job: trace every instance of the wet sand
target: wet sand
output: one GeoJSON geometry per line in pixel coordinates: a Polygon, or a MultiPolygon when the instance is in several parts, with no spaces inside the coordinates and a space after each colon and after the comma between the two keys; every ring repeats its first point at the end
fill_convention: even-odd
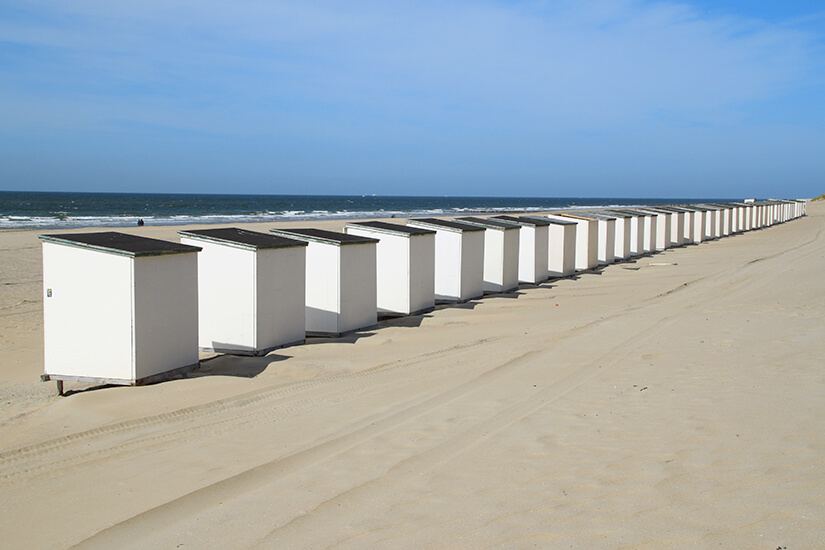
{"type": "MultiPolygon", "coordinates": [[[[392,321],[336,339],[316,339],[257,358],[217,356],[186,378],[135,388],[66,384],[69,397],[57,397],[53,383],[42,383],[41,247],[34,231],[0,232],[0,530],[4,546],[19,548],[443,548],[815,548],[825,536],[825,203],[810,203],[807,217],[776,226],[676,249],[585,274],[392,321]]],[[[181,227],[142,227],[126,231],[175,240],[181,227]]],[[[340,229],[344,221],[311,225],[340,229]]],[[[244,224],[263,231],[274,224],[244,224]]]]}

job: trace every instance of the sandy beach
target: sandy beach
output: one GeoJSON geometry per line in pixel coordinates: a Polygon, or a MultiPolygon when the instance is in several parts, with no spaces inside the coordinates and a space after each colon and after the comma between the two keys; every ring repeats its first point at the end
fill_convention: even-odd
{"type": "MultiPolygon", "coordinates": [[[[54,383],[39,382],[43,362],[40,245],[35,230],[0,233],[0,547],[17,548],[644,548],[817,548],[825,537],[825,202],[809,203],[807,217],[776,226],[675,249],[577,276],[382,323],[373,329],[277,350],[263,357],[207,356],[199,370],[176,380],[143,387],[102,387],[67,383],[68,397],[57,396],[54,383]]],[[[174,241],[182,227],[146,227],[122,230],[174,241]]],[[[308,225],[298,224],[243,224],[249,230],[308,225]]],[[[340,230],[345,221],[325,221],[310,225],[340,230]]]]}

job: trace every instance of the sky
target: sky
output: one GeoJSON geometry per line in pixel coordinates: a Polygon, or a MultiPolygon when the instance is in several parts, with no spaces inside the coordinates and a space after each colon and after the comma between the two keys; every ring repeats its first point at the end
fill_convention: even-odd
{"type": "Polygon", "coordinates": [[[560,0],[554,1],[383,1],[145,0],[141,2],[22,0],[0,0],[0,190],[229,193],[678,198],[811,197],[825,193],[825,3],[818,1],[731,0],[727,1],[560,0]]]}

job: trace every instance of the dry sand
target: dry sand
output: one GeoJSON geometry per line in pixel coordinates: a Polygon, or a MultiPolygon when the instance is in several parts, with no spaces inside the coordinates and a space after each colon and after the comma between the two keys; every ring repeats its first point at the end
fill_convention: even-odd
{"type": "MultiPolygon", "coordinates": [[[[217,357],[186,378],[146,387],[95,387],[67,384],[73,395],[57,398],[53,383],[41,384],[42,354],[40,247],[35,232],[0,232],[0,546],[12,548],[410,548],[821,548],[825,529],[825,205],[813,203],[806,218],[609,267],[601,271],[381,324],[377,328],[336,339],[317,339],[258,358],[217,357]]],[[[128,230],[175,240],[179,226],[128,230]]]]}

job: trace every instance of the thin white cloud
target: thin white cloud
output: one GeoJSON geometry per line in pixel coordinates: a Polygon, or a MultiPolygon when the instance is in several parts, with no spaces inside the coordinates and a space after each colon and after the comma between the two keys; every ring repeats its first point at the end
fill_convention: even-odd
{"type": "Polygon", "coordinates": [[[623,121],[657,110],[712,111],[738,102],[760,100],[797,85],[806,74],[808,38],[800,32],[733,19],[709,20],[685,4],[601,1],[554,3],[551,11],[518,4],[357,3],[344,10],[339,3],[283,3],[253,2],[213,3],[175,1],[155,3],[74,2],[25,4],[34,15],[27,21],[6,21],[0,30],[3,41],[40,50],[28,70],[38,72],[44,67],[73,84],[66,90],[54,89],[53,94],[132,96],[118,85],[135,85],[134,93],[196,100],[213,96],[240,103],[265,99],[384,105],[439,110],[456,105],[482,110],[498,108],[566,122],[623,121]]]}
{"type": "Polygon", "coordinates": [[[470,145],[481,157],[519,152],[532,174],[544,170],[536,151],[559,146],[573,159],[588,157],[581,136],[591,132],[627,134],[627,143],[647,143],[644,132],[679,131],[693,126],[746,127],[749,113],[762,102],[785,101],[803,87],[820,86],[822,37],[796,28],[787,21],[777,24],[735,16],[713,17],[686,2],[623,0],[576,0],[541,2],[331,2],[201,1],[173,0],[133,2],[27,0],[5,3],[0,22],[0,113],[5,121],[0,133],[9,136],[68,130],[110,136],[122,130],[159,134],[166,130],[185,134],[285,140],[367,150],[398,142],[446,163],[450,157],[468,159],[470,145]]]}

